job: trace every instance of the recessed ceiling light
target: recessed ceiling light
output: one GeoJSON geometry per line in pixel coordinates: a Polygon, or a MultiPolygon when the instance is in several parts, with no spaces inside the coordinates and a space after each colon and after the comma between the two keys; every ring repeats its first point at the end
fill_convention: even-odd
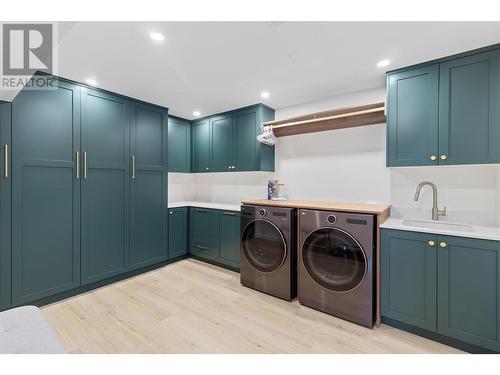
{"type": "Polygon", "coordinates": [[[96,86],[98,83],[95,79],[89,78],[87,80],[86,78],[86,83],[93,86],[96,86]]]}
{"type": "Polygon", "coordinates": [[[269,98],[270,94],[269,92],[265,91],[264,90],[261,94],[261,97],[265,99],[269,98]]]}
{"type": "Polygon", "coordinates": [[[156,41],[162,41],[164,40],[164,36],[160,33],[156,32],[152,32],[151,34],[150,32],[150,38],[156,41]]]}
{"type": "Polygon", "coordinates": [[[193,114],[193,116],[197,117],[201,116],[201,115],[200,111],[195,110],[192,114],[193,114]]]}
{"type": "Polygon", "coordinates": [[[388,66],[391,62],[390,60],[386,59],[379,61],[377,64],[378,67],[384,67],[388,66]]]}

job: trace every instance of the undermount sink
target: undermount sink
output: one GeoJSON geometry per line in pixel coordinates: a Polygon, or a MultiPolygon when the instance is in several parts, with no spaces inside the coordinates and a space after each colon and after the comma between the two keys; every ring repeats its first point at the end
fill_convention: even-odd
{"type": "Polygon", "coordinates": [[[439,221],[417,220],[404,220],[402,224],[407,226],[439,230],[447,230],[463,232],[472,232],[474,231],[473,227],[467,224],[455,223],[451,222],[439,221]]]}

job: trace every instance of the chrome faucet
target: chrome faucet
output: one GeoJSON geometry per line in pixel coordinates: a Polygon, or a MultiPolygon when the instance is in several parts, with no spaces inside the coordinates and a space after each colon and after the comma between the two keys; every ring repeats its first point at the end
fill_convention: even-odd
{"type": "Polygon", "coordinates": [[[436,185],[429,181],[424,181],[420,183],[419,183],[416,189],[415,195],[414,197],[414,201],[418,201],[421,189],[423,186],[427,185],[431,187],[433,191],[433,199],[432,216],[432,220],[439,220],[439,216],[445,216],[446,214],[446,207],[444,207],[444,210],[439,210],[437,206],[437,190],[436,185]]]}

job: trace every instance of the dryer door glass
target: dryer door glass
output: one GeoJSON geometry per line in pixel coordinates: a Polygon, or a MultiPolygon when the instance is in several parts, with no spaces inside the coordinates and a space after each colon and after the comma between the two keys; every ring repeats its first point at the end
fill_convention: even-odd
{"type": "Polygon", "coordinates": [[[323,287],[338,292],[345,292],[353,289],[361,283],[367,271],[367,263],[365,254],[359,243],[348,233],[336,228],[321,228],[308,235],[304,243],[302,250],[302,259],[306,270],[310,277],[323,287]]]}
{"type": "Polygon", "coordinates": [[[281,232],[276,225],[266,220],[256,220],[249,223],[244,230],[242,234],[241,244],[243,253],[250,265],[259,271],[264,272],[271,272],[276,270],[281,267],[286,257],[286,245],[285,240],[281,232]]]}

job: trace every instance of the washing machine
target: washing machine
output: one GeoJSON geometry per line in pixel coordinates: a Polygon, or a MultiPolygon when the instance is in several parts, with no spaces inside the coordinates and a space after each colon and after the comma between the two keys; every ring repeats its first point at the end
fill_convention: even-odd
{"type": "Polygon", "coordinates": [[[299,218],[298,291],[299,302],[304,305],[367,327],[373,327],[375,312],[374,273],[375,215],[302,209],[299,212],[299,218]]]}
{"type": "Polygon", "coordinates": [[[263,206],[241,205],[241,261],[240,265],[241,285],[287,300],[291,300],[296,297],[296,271],[297,258],[296,253],[296,209],[290,208],[263,206]]]}

